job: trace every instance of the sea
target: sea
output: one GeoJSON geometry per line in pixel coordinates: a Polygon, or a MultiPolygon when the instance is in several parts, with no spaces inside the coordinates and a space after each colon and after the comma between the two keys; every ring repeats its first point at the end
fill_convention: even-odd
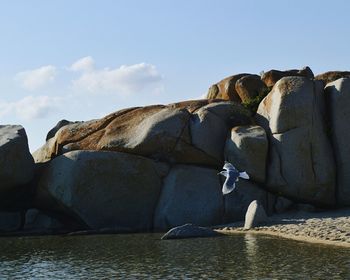
{"type": "Polygon", "coordinates": [[[70,236],[0,237],[0,279],[131,279],[350,279],[350,248],[345,248],[290,240],[266,235],[245,233],[212,238],[201,238],[174,240],[160,240],[161,234],[125,234],[103,235],[70,236]]]}

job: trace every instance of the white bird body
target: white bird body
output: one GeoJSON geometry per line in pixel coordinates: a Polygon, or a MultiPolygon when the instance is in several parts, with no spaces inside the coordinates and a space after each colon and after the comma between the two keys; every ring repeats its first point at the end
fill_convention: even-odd
{"type": "Polygon", "coordinates": [[[245,179],[249,179],[249,175],[245,172],[239,172],[231,163],[227,162],[226,161],[223,167],[224,170],[219,173],[217,173],[226,177],[226,179],[223,185],[222,192],[225,195],[230,193],[236,188],[236,184],[235,183],[241,178],[245,179]]]}

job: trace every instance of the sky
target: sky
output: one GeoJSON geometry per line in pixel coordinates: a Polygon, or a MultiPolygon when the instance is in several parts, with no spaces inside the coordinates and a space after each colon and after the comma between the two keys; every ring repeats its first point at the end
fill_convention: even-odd
{"type": "Polygon", "coordinates": [[[10,1],[0,0],[0,124],[21,124],[26,130],[32,152],[45,143],[46,134],[61,119],[76,121],[95,119],[123,108],[156,104],[164,104],[203,97],[211,84],[231,75],[245,72],[257,74],[272,69],[289,69],[310,66],[315,74],[331,70],[350,70],[349,46],[350,42],[350,1],[343,0],[321,1],[244,0],[240,1],[173,0],[113,0],[52,0],[10,1]]]}

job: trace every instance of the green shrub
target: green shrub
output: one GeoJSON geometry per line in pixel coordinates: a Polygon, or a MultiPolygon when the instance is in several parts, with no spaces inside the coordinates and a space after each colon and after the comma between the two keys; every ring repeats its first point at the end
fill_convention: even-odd
{"type": "Polygon", "coordinates": [[[260,103],[266,95],[270,92],[271,88],[267,88],[267,89],[263,91],[258,95],[254,98],[246,102],[242,102],[242,105],[252,113],[252,115],[255,115],[257,111],[258,107],[260,103]]]}

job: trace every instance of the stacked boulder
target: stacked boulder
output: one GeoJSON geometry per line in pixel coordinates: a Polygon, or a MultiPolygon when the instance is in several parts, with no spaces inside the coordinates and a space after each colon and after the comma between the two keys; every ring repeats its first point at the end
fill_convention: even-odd
{"type": "Polygon", "coordinates": [[[261,102],[256,115],[256,120],[267,132],[270,146],[266,185],[268,189],[283,196],[300,201],[305,201],[317,204],[335,205],[335,167],[331,144],[326,134],[325,119],[322,111],[324,103],[323,85],[306,78],[293,76],[295,77],[285,77],[279,80],[265,99],[261,102]]]}

